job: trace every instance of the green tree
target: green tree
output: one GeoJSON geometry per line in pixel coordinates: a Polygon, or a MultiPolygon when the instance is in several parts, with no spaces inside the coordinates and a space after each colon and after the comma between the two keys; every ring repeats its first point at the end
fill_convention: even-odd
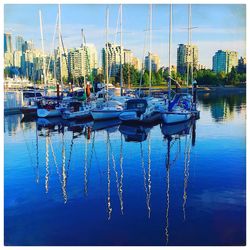
{"type": "Polygon", "coordinates": [[[104,82],[104,75],[102,74],[97,74],[94,79],[94,83],[97,83],[104,82]]]}

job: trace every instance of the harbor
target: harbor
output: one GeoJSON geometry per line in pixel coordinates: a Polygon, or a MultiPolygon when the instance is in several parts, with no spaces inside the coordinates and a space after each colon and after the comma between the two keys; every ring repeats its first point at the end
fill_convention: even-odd
{"type": "Polygon", "coordinates": [[[4,116],[5,164],[5,245],[12,245],[171,245],[244,245],[245,233],[245,198],[246,194],[245,169],[245,133],[246,99],[245,94],[198,94],[199,106],[202,114],[201,119],[180,125],[167,126],[162,124],[142,125],[122,125],[119,120],[95,122],[91,120],[83,122],[68,122],[60,118],[38,118],[26,119],[21,115],[4,116]],[[11,160],[15,151],[15,161],[11,160]]]}
{"type": "Polygon", "coordinates": [[[221,5],[219,13],[216,5],[182,4],[88,4],[48,4],[6,5],[4,11],[6,23],[4,34],[4,246],[209,246],[246,246],[246,70],[245,31],[246,20],[238,15],[245,17],[246,8],[243,4],[221,5]],[[243,41],[235,46],[234,33],[243,41]],[[19,20],[20,9],[28,15],[19,20]],[[12,45],[12,34],[16,39],[15,50],[12,45]],[[18,22],[24,31],[15,28],[18,22]],[[231,43],[226,40],[226,34],[230,35],[231,43]],[[214,15],[220,13],[218,21],[214,15]]]}

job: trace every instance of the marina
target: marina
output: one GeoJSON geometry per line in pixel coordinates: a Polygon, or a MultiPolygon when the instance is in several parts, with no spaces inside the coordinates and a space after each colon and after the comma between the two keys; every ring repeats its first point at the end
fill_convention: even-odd
{"type": "Polygon", "coordinates": [[[246,196],[245,167],[245,127],[246,103],[245,94],[198,94],[199,108],[202,113],[200,119],[175,125],[158,124],[146,125],[121,124],[118,119],[96,122],[88,119],[83,122],[66,121],[61,118],[25,118],[21,115],[4,116],[5,158],[5,245],[12,245],[205,245],[244,245],[245,240],[246,196]],[[10,159],[15,151],[15,161],[10,159]]]}
{"type": "Polygon", "coordinates": [[[6,5],[4,9],[5,24],[4,41],[4,246],[246,246],[246,50],[245,46],[246,6],[242,4],[229,5],[197,4],[122,4],[48,4],[6,5]],[[12,47],[12,32],[15,36],[16,46],[12,47]],[[20,18],[22,12],[27,14],[20,18]]]}

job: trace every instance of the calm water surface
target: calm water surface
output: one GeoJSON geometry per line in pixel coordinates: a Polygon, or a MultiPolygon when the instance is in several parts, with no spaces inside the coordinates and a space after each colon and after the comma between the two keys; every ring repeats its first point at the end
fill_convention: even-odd
{"type": "Polygon", "coordinates": [[[5,245],[244,245],[246,236],[246,143],[245,134],[246,104],[245,94],[225,95],[206,94],[199,96],[199,107],[202,117],[194,123],[188,123],[181,126],[164,127],[159,124],[152,127],[132,127],[119,125],[116,121],[109,123],[63,123],[60,119],[24,121],[21,115],[8,116],[4,118],[5,161],[4,172],[4,233],[5,245]]]}

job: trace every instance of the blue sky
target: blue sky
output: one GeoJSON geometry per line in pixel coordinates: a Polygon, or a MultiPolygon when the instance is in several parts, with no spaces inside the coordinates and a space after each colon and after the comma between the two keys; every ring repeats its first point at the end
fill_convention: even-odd
{"type": "MultiPolygon", "coordinates": [[[[226,49],[238,51],[240,56],[246,56],[246,10],[245,5],[239,4],[223,4],[219,5],[213,4],[192,4],[192,26],[198,27],[192,31],[192,42],[198,45],[199,49],[199,62],[211,67],[212,61],[212,57],[217,49],[226,49]]],[[[105,15],[106,5],[94,4],[96,5],[82,4],[61,4],[62,31],[64,43],[67,48],[79,47],[81,43],[81,27],[85,32],[87,42],[95,44],[98,50],[99,61],[101,61],[101,49],[105,42],[105,15]]],[[[58,6],[53,4],[46,4],[42,5],[34,4],[6,4],[4,7],[4,31],[12,32],[13,38],[17,35],[22,35],[25,40],[34,40],[36,48],[41,48],[39,18],[38,12],[41,8],[43,19],[45,46],[47,51],[51,51],[52,47],[52,40],[55,24],[58,6]]],[[[132,50],[135,56],[142,58],[145,38],[145,31],[148,20],[148,5],[139,4],[133,5],[129,5],[123,4],[123,13],[124,47],[132,50]]],[[[169,14],[169,5],[161,4],[153,5],[153,33],[152,51],[160,56],[161,64],[167,65],[168,55],[168,36],[169,14]]],[[[178,44],[187,42],[187,33],[188,5],[182,4],[173,4],[173,29],[172,62],[176,65],[176,52],[178,44]]],[[[109,41],[115,42],[116,25],[119,7],[119,5],[109,5],[110,19],[110,28],[109,41]]],[[[148,42],[146,42],[146,51],[148,48],[148,42]]],[[[119,34],[116,41],[119,43],[119,34]]],[[[14,38],[12,43],[15,44],[14,38]]]]}

